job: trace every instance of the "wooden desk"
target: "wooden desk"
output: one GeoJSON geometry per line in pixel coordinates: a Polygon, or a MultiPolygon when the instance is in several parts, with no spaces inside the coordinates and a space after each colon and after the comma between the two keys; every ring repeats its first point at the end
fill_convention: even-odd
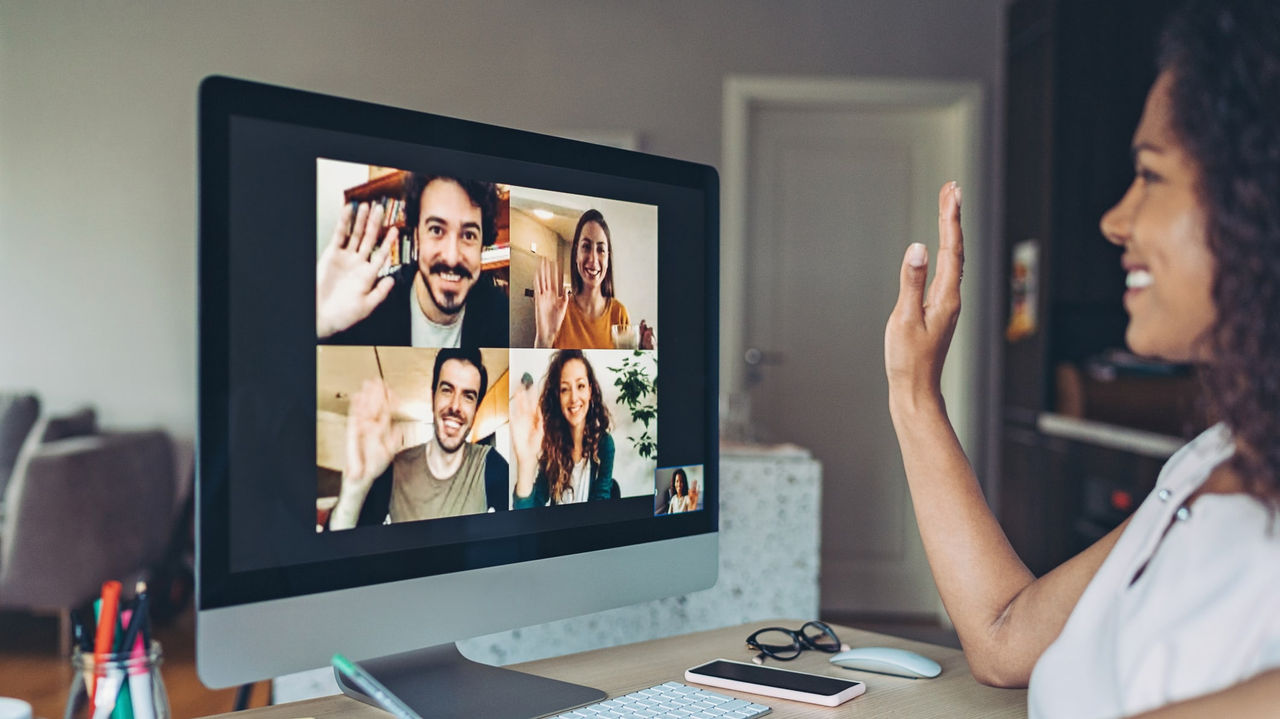
{"type": "MultiPolygon", "coordinates": [[[[940,662],[943,674],[932,680],[916,680],[845,670],[827,663],[830,655],[808,650],[800,658],[787,662],[769,662],[790,669],[855,679],[868,685],[866,693],[839,707],[831,708],[714,688],[710,689],[765,704],[773,708],[772,718],[889,717],[945,717],[949,719],[1012,717],[1026,717],[1026,691],[984,687],[975,681],[960,650],[835,625],[841,640],[853,646],[888,646],[909,649],[940,662]]],[[[757,628],[767,626],[800,627],[802,619],[764,621],[513,665],[518,670],[604,689],[612,697],[671,680],[683,682],[683,670],[717,657],[747,661],[751,655],[745,648],[744,638],[757,628]]],[[[332,696],[220,716],[241,719],[282,719],[343,717],[385,719],[388,714],[344,696],[332,696]]]]}

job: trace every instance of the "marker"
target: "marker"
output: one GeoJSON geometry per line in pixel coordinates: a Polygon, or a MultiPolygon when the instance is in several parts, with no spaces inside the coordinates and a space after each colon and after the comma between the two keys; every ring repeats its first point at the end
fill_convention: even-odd
{"type": "MultiPolygon", "coordinates": [[[[118,639],[112,660],[112,664],[121,664],[127,672],[131,671],[128,666],[128,660],[124,658],[129,655],[127,645],[129,632],[126,628],[135,624],[131,619],[135,614],[134,610],[122,608],[119,613],[120,621],[117,627],[117,635],[118,639]]],[[[122,679],[121,686],[117,695],[111,715],[113,719],[134,719],[132,708],[133,703],[130,694],[130,686],[122,679]]],[[[122,606],[128,603],[122,601],[122,606]]]]}
{"type": "Polygon", "coordinates": [[[376,702],[383,709],[399,719],[422,719],[420,715],[393,694],[375,678],[356,664],[340,654],[335,654],[332,659],[332,666],[358,689],[376,702]]]}
{"type": "Polygon", "coordinates": [[[129,694],[134,719],[155,719],[155,712],[151,702],[152,684],[147,660],[149,648],[149,642],[144,635],[149,634],[149,603],[146,582],[138,581],[135,587],[137,598],[131,621],[125,635],[122,651],[130,654],[128,677],[129,694]]]}
{"type": "Polygon", "coordinates": [[[140,629],[140,633],[145,651],[149,651],[151,640],[151,629],[149,607],[149,597],[147,585],[145,581],[140,580],[135,584],[136,599],[137,603],[135,608],[142,622],[140,629]]]}
{"type": "Polygon", "coordinates": [[[123,636],[123,640],[118,646],[118,652],[123,653],[132,653],[137,639],[143,631],[148,617],[148,598],[146,594],[146,583],[140,580],[136,586],[137,596],[133,611],[120,613],[127,623],[123,636]]]}
{"type": "Polygon", "coordinates": [[[82,612],[78,609],[72,609],[71,613],[74,640],[81,653],[82,680],[86,691],[92,692],[93,679],[94,673],[92,667],[85,667],[86,657],[91,657],[94,649],[94,636],[90,629],[91,623],[86,623],[82,612]]]}
{"type": "MultiPolygon", "coordinates": [[[[103,583],[101,605],[94,648],[94,661],[95,669],[90,689],[90,696],[96,699],[96,694],[99,674],[103,674],[103,664],[106,660],[107,655],[112,654],[115,635],[115,630],[122,584],[114,579],[103,583]]],[[[99,705],[94,701],[95,707],[99,705]]]]}
{"type": "Polygon", "coordinates": [[[93,632],[90,632],[81,612],[79,609],[72,609],[70,613],[73,629],[73,639],[76,645],[80,648],[82,652],[91,653],[94,648],[93,632]]]}

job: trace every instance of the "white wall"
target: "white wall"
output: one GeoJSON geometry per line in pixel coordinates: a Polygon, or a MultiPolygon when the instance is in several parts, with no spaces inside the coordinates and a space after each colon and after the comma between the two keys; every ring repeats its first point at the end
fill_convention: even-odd
{"type": "Polygon", "coordinates": [[[345,207],[344,198],[344,191],[369,181],[369,168],[367,164],[346,162],[327,159],[317,160],[316,189],[316,206],[317,210],[316,233],[316,257],[318,258],[332,240],[336,225],[345,207]]]}
{"type": "MultiPolygon", "coordinates": [[[[732,73],[975,78],[997,99],[985,114],[987,148],[996,129],[1004,0],[795,0],[651,1],[435,2],[80,2],[0,2],[0,388],[35,388],[53,410],[91,402],[109,424],[162,424],[182,433],[194,432],[196,397],[196,87],[202,76],[224,74],[534,130],[581,129],[639,131],[648,151],[716,165],[720,157],[721,80],[732,73]]],[[[993,232],[994,199],[979,203],[993,232]]]]}

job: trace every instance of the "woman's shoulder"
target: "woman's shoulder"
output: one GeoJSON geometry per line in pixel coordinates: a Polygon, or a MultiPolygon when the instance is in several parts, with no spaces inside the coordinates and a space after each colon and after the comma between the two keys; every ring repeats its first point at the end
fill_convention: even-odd
{"type": "Polygon", "coordinates": [[[609,298],[609,305],[606,314],[610,319],[612,324],[624,323],[628,323],[629,317],[628,311],[623,303],[615,297],[609,298]]]}
{"type": "Polygon", "coordinates": [[[1225,424],[1218,423],[1203,431],[1172,454],[1162,468],[1156,483],[1158,489],[1168,490],[1176,493],[1192,491],[1209,478],[1214,468],[1235,453],[1233,435],[1225,424]]]}

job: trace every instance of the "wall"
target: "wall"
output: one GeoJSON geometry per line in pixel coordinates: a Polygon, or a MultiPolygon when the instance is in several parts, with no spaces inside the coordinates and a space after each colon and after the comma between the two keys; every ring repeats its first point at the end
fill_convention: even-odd
{"type": "MultiPolygon", "coordinates": [[[[182,433],[194,432],[196,397],[196,90],[199,79],[214,72],[533,130],[638,131],[645,150],[710,164],[720,162],[721,87],[727,74],[830,75],[971,78],[981,81],[994,101],[985,111],[986,148],[995,148],[1003,0],[862,0],[675,2],[556,0],[534,3],[361,2],[267,3],[242,1],[80,3],[50,0],[0,3],[0,338],[0,387],[36,388],[53,410],[93,402],[107,424],[163,424],[182,433]]],[[[995,232],[994,198],[972,203],[989,216],[984,226],[995,232]]],[[[987,186],[996,194],[994,161],[987,186]]]]}

